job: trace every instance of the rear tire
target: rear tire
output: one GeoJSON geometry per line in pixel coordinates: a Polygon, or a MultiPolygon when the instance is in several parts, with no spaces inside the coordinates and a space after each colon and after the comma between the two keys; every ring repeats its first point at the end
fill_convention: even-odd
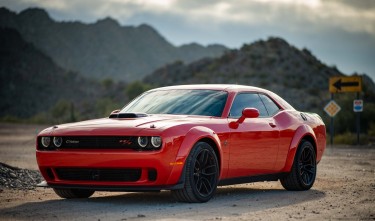
{"type": "Polygon", "coordinates": [[[280,179],[282,186],[287,190],[299,191],[306,190],[310,189],[313,185],[315,181],[316,175],[316,154],[313,145],[309,141],[303,140],[300,145],[295,156],[291,171],[286,177],[280,179]]]}
{"type": "Polygon", "coordinates": [[[188,157],[185,164],[185,183],[183,189],[175,190],[172,191],[172,194],[175,199],[182,202],[196,203],[200,203],[209,201],[213,196],[217,187],[218,180],[219,174],[219,167],[217,157],[215,152],[212,147],[208,144],[204,142],[198,142],[193,148],[188,157]]]}
{"type": "Polygon", "coordinates": [[[77,189],[65,189],[53,188],[54,192],[59,196],[62,198],[70,199],[77,198],[88,198],[93,195],[95,191],[91,190],[77,189]]]}

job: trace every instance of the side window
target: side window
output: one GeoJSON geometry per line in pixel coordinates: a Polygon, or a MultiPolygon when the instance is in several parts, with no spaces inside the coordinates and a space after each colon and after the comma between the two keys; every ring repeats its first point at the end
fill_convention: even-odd
{"type": "Polygon", "coordinates": [[[230,117],[237,118],[239,118],[242,114],[242,110],[245,108],[256,108],[259,110],[260,116],[261,117],[269,116],[266,109],[258,94],[256,93],[240,93],[239,95],[238,93],[234,100],[230,111],[230,117]]]}
{"type": "Polygon", "coordinates": [[[275,114],[280,110],[279,106],[276,105],[274,101],[267,96],[263,94],[259,94],[259,95],[261,98],[268,112],[268,113],[269,116],[273,116],[275,114]]]}

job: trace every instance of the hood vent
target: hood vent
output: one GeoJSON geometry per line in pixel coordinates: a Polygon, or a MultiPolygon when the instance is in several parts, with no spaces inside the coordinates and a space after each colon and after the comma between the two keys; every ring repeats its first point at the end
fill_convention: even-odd
{"type": "Polygon", "coordinates": [[[111,118],[136,118],[145,117],[149,116],[145,113],[116,113],[112,114],[108,117],[111,118]]]}

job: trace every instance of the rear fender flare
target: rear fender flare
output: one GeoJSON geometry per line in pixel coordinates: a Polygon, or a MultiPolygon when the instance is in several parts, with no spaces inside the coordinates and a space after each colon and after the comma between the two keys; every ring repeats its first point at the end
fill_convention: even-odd
{"type": "Polygon", "coordinates": [[[310,126],[306,125],[300,125],[302,126],[298,127],[296,131],[289,147],[289,149],[285,165],[283,169],[282,168],[282,172],[290,172],[291,168],[293,164],[295,155],[300,144],[302,140],[305,136],[309,136],[313,137],[315,144],[316,142],[316,138],[315,134],[313,130],[310,126]]]}

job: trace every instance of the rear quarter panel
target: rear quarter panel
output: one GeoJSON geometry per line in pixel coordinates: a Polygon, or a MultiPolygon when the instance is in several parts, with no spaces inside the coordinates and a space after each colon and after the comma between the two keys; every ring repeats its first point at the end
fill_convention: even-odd
{"type": "Polygon", "coordinates": [[[277,159],[275,165],[275,170],[282,172],[289,172],[293,163],[294,157],[297,149],[302,140],[308,137],[313,143],[316,149],[317,155],[317,162],[320,161],[326,146],[326,133],[325,126],[322,120],[315,114],[302,113],[306,116],[307,120],[303,120],[301,116],[301,112],[293,110],[286,110],[281,112],[274,117],[277,124],[280,130],[280,135],[279,150],[277,159]]]}

